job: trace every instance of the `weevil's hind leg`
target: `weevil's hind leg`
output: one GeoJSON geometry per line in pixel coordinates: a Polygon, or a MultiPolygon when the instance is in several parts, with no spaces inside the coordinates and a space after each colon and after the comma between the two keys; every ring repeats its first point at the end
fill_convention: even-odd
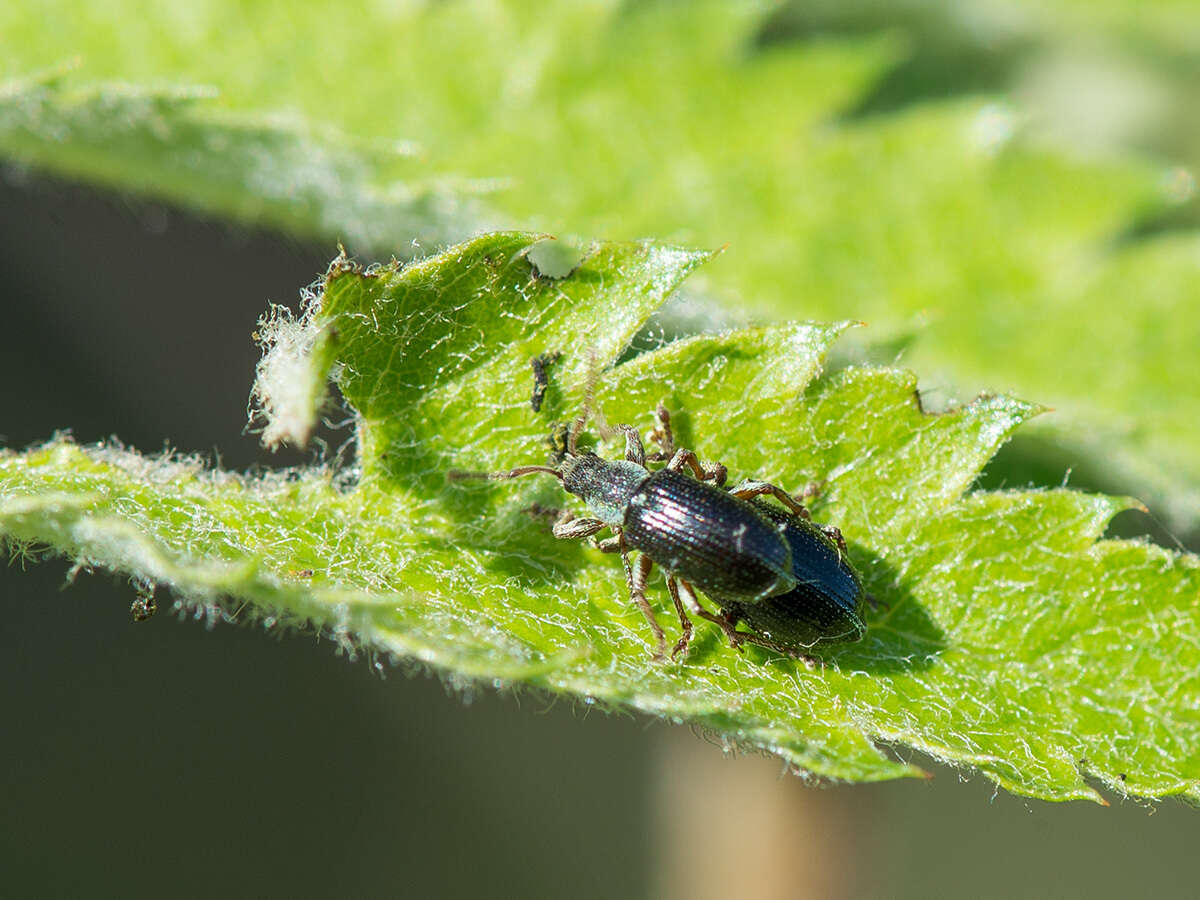
{"type": "Polygon", "coordinates": [[[650,625],[656,640],[655,661],[665,658],[666,643],[664,631],[655,618],[645,594],[645,589],[653,563],[645,554],[639,556],[636,568],[631,565],[627,547],[622,546],[621,553],[631,597],[643,613],[650,625]]]}
{"type": "Polygon", "coordinates": [[[682,652],[685,657],[693,635],[694,627],[692,621],[688,617],[681,601],[678,585],[674,576],[667,576],[667,586],[680,620],[682,632],[681,637],[674,646],[671,652],[671,658],[674,659],[682,652]]]}
{"type": "Polygon", "coordinates": [[[725,466],[719,463],[701,463],[693,451],[681,448],[676,450],[666,468],[669,470],[678,472],[683,470],[685,466],[690,469],[696,478],[701,481],[711,481],[718,486],[724,485],[727,475],[727,470],[725,466]]]}
{"type": "MultiPolygon", "coordinates": [[[[768,638],[749,632],[737,632],[741,641],[769,649],[800,662],[811,671],[819,667],[824,668],[823,660],[805,653],[799,649],[774,642],[768,638]]],[[[737,621],[736,616],[733,621],[737,621]]]]}
{"type": "Polygon", "coordinates": [[[733,648],[744,653],[741,648],[745,635],[736,630],[736,618],[732,618],[726,614],[714,614],[705,609],[699,602],[696,596],[694,588],[686,580],[678,579],[679,594],[685,599],[691,612],[705,620],[717,625],[721,628],[733,648]]]}
{"type": "Polygon", "coordinates": [[[811,519],[809,511],[794,497],[782,488],[769,482],[749,480],[742,482],[729,491],[732,495],[741,499],[746,499],[767,494],[773,496],[786,506],[793,513],[805,519],[811,519]]]}
{"type": "Polygon", "coordinates": [[[739,631],[735,628],[740,620],[736,613],[723,611],[719,614],[713,614],[702,607],[696,597],[694,589],[689,583],[680,580],[681,593],[693,613],[719,626],[734,649],[744,654],[743,644],[750,643],[767,648],[802,662],[808,669],[813,669],[818,665],[824,666],[821,660],[752,633],[739,631]]]}

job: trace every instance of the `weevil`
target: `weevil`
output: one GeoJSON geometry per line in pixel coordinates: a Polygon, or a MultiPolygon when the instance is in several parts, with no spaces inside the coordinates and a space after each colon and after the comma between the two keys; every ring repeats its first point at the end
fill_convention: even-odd
{"type": "Polygon", "coordinates": [[[609,528],[613,535],[596,543],[601,550],[620,553],[631,598],[648,620],[656,641],[655,658],[665,657],[666,639],[646,596],[647,581],[655,563],[665,571],[667,587],[683,630],[670,655],[686,654],[694,629],[683,600],[697,616],[717,624],[735,649],[748,642],[811,661],[806,652],[821,644],[858,641],[864,633],[862,583],[847,558],[844,540],[836,528],[814,524],[801,502],[776,484],[752,479],[726,489],[727,470],[723,465],[702,463],[693,451],[675,447],[668,411],[660,404],[655,412],[658,424],[653,437],[662,449],[648,456],[637,430],[629,424],[611,428],[625,437],[625,458],[611,461],[577,446],[587,413],[575,421],[555,454],[554,465],[527,465],[496,473],[449,472],[450,479],[476,478],[509,479],[542,473],[557,477],[566,491],[583,499],[593,515],[577,517],[565,512],[552,527],[556,539],[584,539],[609,528]],[[714,614],[699,604],[695,591],[700,590],[722,609],[714,614]],[[665,460],[666,466],[652,471],[646,462],[665,460]],[[777,499],[782,508],[763,501],[766,496],[777,499]],[[741,622],[752,630],[737,630],[741,622]],[[631,551],[640,553],[634,564],[631,551]]]}

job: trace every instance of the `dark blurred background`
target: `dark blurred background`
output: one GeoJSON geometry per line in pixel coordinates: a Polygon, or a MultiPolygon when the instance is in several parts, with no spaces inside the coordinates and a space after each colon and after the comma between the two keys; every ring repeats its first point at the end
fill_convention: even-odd
{"type": "MultiPolygon", "coordinates": [[[[162,594],[158,616],[135,625],[129,613],[134,587],[110,574],[81,575],[65,589],[66,564],[54,561],[0,569],[6,626],[0,638],[0,679],[4,726],[0,754],[0,869],[6,896],[440,896],[557,897],[718,896],[1012,897],[1191,896],[1200,813],[1174,802],[1052,805],[996,793],[987,781],[930,764],[933,781],[810,788],[759,757],[731,758],[686,729],[594,712],[543,695],[448,687],[433,673],[378,670],[313,637],[178,619],[162,594]]],[[[309,246],[7,169],[0,179],[0,436],[18,449],[68,427],[82,443],[113,437],[149,453],[168,447],[210,455],[228,468],[295,463],[303,457],[270,457],[242,429],[257,352],[249,336],[269,300],[296,306],[298,291],[322,271],[336,248],[309,246]]],[[[1000,475],[1010,486],[1030,480],[1016,470],[1000,475]]]]}

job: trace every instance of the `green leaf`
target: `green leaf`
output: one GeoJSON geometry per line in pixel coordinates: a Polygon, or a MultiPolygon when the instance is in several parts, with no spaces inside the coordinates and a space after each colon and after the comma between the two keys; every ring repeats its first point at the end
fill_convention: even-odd
{"type": "MultiPolygon", "coordinates": [[[[812,12],[818,25],[783,43],[773,4],[417,2],[355,15],[329,3],[294,7],[197,0],[186,9],[50,0],[0,9],[6,64],[13,74],[60,63],[65,52],[82,54],[81,78],[130,80],[145,87],[10,88],[0,109],[0,153],[57,171],[388,254],[446,243],[496,223],[590,235],[642,235],[732,249],[710,269],[708,288],[728,303],[768,317],[856,318],[872,322],[883,354],[904,338],[907,363],[966,396],[980,388],[1035,397],[1057,409],[1023,440],[1023,453],[1092,474],[1092,482],[1139,494],[1179,528],[1200,528],[1200,394],[1192,389],[1197,323],[1197,238],[1159,234],[1145,224],[1168,222],[1195,186],[1194,174],[1150,158],[1095,157],[1091,146],[1045,148],[1030,119],[1039,107],[1028,95],[911,104],[895,115],[843,120],[911,61],[955,54],[962,74],[998,41],[1015,60],[1033,46],[1049,61],[1074,50],[1082,33],[1107,47],[1124,35],[1145,59],[1176,60],[1176,95],[1190,99],[1194,40],[1176,3],[1028,4],[1017,22],[1002,11],[865,3],[812,12]],[[182,104],[157,88],[163,83],[213,85],[215,99],[182,104]],[[485,186],[501,188],[482,209],[473,196],[485,186]],[[262,110],[288,110],[292,125],[283,128],[262,110]],[[397,144],[424,148],[414,157],[392,151],[397,144]]],[[[1100,76],[1121,66],[1101,54],[1100,76]]],[[[1195,151],[1184,120],[1179,140],[1195,151]]]]}
{"type": "MultiPolygon", "coordinates": [[[[969,492],[970,485],[992,454],[1036,409],[1013,399],[989,397],[935,416],[922,412],[912,376],[899,370],[851,367],[822,373],[822,359],[848,324],[797,324],[694,337],[618,362],[630,337],[706,254],[649,244],[598,244],[565,279],[546,278],[527,259],[535,237],[498,233],[421,262],[363,271],[339,257],[301,319],[273,312],[261,330],[268,349],[257,390],[269,434],[302,437],[327,373],[356,412],[359,461],[348,472],[320,468],[251,478],[110,447],[82,448],[60,439],[32,451],[0,455],[0,529],[23,548],[35,546],[171,588],[184,604],[217,615],[313,625],[341,641],[428,663],[461,677],[514,681],[704,727],[732,744],[763,748],[816,775],[863,781],[921,774],[906,758],[911,749],[979,771],[1011,791],[1047,799],[1100,798],[1088,780],[1125,795],[1200,797],[1200,726],[1192,710],[1200,683],[1199,560],[1142,543],[1101,539],[1108,520],[1131,501],[1068,491],[969,492]],[[450,469],[495,470],[545,459],[548,432],[577,413],[591,384],[596,415],[648,429],[656,402],[672,408],[679,442],[729,466],[733,477],[760,476],[794,488],[822,481],[813,515],[844,530],[853,562],[877,601],[864,642],[830,651],[816,670],[757,648],[738,654],[704,622],[685,662],[654,662],[650,629],[630,601],[619,561],[580,542],[555,540],[536,510],[565,503],[554,479],[448,483],[450,469]],[[531,410],[531,356],[559,351],[540,412],[531,410]]],[[[664,627],[678,629],[659,578],[651,594],[664,627]]]]}

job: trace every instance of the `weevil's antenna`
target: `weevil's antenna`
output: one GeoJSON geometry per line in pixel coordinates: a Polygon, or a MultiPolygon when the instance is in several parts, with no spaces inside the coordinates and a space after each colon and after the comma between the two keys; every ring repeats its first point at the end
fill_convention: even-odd
{"type": "Polygon", "coordinates": [[[599,377],[599,368],[597,364],[595,347],[591,347],[588,351],[588,372],[585,383],[583,408],[580,416],[575,419],[568,435],[567,448],[568,455],[573,456],[577,455],[577,446],[578,438],[584,427],[589,417],[594,411],[595,388],[599,377]]]}
{"type": "Polygon", "coordinates": [[[553,475],[561,481],[563,476],[559,470],[548,466],[528,465],[514,468],[506,472],[478,472],[459,470],[450,470],[446,472],[447,481],[482,480],[501,480],[510,479],[532,474],[543,473],[553,475]]]}
{"type": "Polygon", "coordinates": [[[584,413],[575,419],[569,432],[567,443],[567,455],[572,456],[577,456],[577,443],[579,435],[582,430],[587,418],[587,409],[585,405],[584,413]]]}

